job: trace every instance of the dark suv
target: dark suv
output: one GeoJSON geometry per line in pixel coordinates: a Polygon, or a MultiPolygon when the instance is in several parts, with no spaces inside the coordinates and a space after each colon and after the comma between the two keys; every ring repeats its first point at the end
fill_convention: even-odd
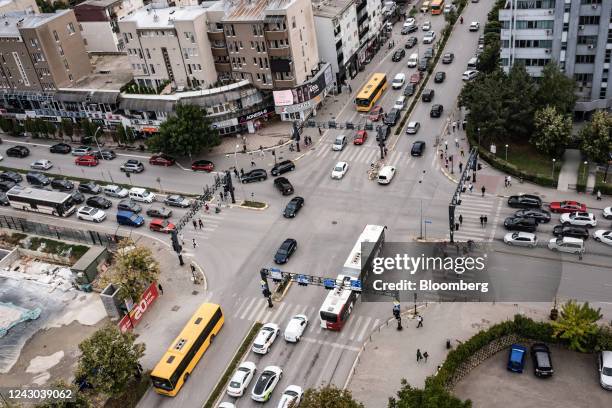
{"type": "Polygon", "coordinates": [[[46,186],[50,184],[51,182],[49,178],[45,175],[42,173],[32,171],[34,172],[31,172],[27,173],[26,178],[28,182],[34,186],[46,186]]]}
{"type": "Polygon", "coordinates": [[[422,101],[425,102],[431,102],[433,99],[435,93],[433,89],[424,89],[422,93],[422,101]]]}
{"type": "Polygon", "coordinates": [[[14,157],[23,158],[27,157],[30,153],[29,149],[24,146],[18,145],[7,149],[6,154],[9,157],[14,157]]]}
{"type": "Polygon", "coordinates": [[[0,179],[3,180],[8,180],[12,181],[16,183],[20,183],[23,179],[22,175],[16,172],[12,171],[6,171],[0,174],[0,179]]]}
{"type": "Polygon", "coordinates": [[[535,219],[531,218],[509,217],[504,220],[504,226],[507,230],[514,231],[535,232],[537,227],[537,223],[535,219]]]}
{"type": "Polygon", "coordinates": [[[553,229],[553,235],[559,237],[566,237],[564,236],[586,240],[589,238],[589,233],[586,227],[567,225],[569,226],[560,225],[556,225],[553,229]]]}
{"type": "Polygon", "coordinates": [[[271,170],[271,175],[273,176],[277,176],[287,172],[295,170],[295,164],[290,160],[285,160],[274,165],[271,170]]]}
{"type": "Polygon", "coordinates": [[[56,178],[51,181],[51,187],[54,189],[61,191],[72,191],[74,188],[74,184],[73,182],[69,180],[56,178]]]}
{"type": "Polygon", "coordinates": [[[387,113],[383,122],[385,125],[392,126],[396,125],[400,115],[400,111],[397,109],[393,109],[387,113]]]}
{"type": "Polygon", "coordinates": [[[262,181],[267,179],[267,174],[266,170],[262,169],[255,169],[246,173],[240,178],[242,183],[248,183],[256,181],[262,181]]]}
{"type": "Polygon", "coordinates": [[[13,181],[9,180],[0,180],[0,191],[2,192],[6,192],[16,185],[17,184],[13,181]]]}
{"type": "Polygon", "coordinates": [[[551,358],[551,354],[548,346],[543,343],[534,343],[531,347],[531,354],[533,362],[534,368],[534,374],[539,377],[548,377],[552,376],[554,372],[552,363],[551,358]]]}
{"type": "Polygon", "coordinates": [[[443,111],[443,106],[439,104],[434,104],[431,109],[430,112],[430,117],[435,118],[439,118],[441,115],[443,111]]]}
{"type": "Polygon", "coordinates": [[[294,191],[293,187],[289,180],[284,177],[277,177],[274,181],[274,186],[280,191],[282,195],[289,195],[293,193],[294,191]]]}
{"type": "Polygon", "coordinates": [[[411,151],[411,155],[414,156],[418,157],[422,156],[425,149],[426,143],[423,141],[415,141],[412,147],[411,151]]]}
{"type": "Polygon", "coordinates": [[[390,135],[391,130],[390,126],[386,125],[378,125],[376,128],[377,132],[376,133],[376,140],[380,142],[381,135],[382,137],[385,142],[390,135]]]}

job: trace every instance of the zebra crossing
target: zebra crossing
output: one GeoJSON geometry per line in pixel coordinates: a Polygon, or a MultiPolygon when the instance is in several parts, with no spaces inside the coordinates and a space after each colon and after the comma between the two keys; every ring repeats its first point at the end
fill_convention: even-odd
{"type": "MultiPolygon", "coordinates": [[[[376,162],[380,157],[380,150],[378,147],[358,146],[348,146],[342,151],[333,151],[329,145],[322,145],[314,153],[314,158],[332,158],[336,161],[344,161],[350,164],[359,163],[370,164],[376,162]]],[[[416,162],[409,152],[405,152],[394,150],[389,152],[385,160],[385,164],[397,167],[401,165],[406,165],[411,168],[415,166],[416,162]]]]}
{"type": "MultiPolygon", "coordinates": [[[[291,317],[297,314],[302,314],[306,315],[309,321],[308,334],[321,334],[324,330],[319,323],[318,310],[315,306],[296,304],[285,302],[276,302],[273,308],[269,308],[266,298],[260,297],[246,297],[238,300],[233,317],[238,319],[251,321],[272,322],[279,324],[280,328],[284,327],[291,317]]],[[[343,329],[339,334],[339,338],[361,343],[368,335],[382,323],[380,319],[369,316],[362,316],[358,315],[354,312],[343,329]]]]}
{"type": "MultiPolygon", "coordinates": [[[[208,240],[212,234],[222,223],[225,217],[223,213],[219,214],[205,213],[203,210],[197,213],[196,213],[193,219],[197,222],[200,218],[203,223],[203,229],[198,226],[195,230],[191,222],[183,228],[181,236],[182,235],[184,240],[190,240],[195,237],[197,243],[199,240],[208,240]]],[[[188,241],[186,245],[190,246],[188,241]]]]}
{"type": "Polygon", "coordinates": [[[493,240],[498,222],[502,202],[494,197],[488,194],[483,197],[479,194],[475,193],[472,194],[464,193],[461,198],[461,205],[456,207],[455,212],[455,221],[462,215],[463,221],[458,230],[454,234],[455,239],[461,241],[474,240],[491,242],[493,240]],[[487,221],[486,225],[482,226],[480,220],[480,216],[487,216],[487,221]]]}

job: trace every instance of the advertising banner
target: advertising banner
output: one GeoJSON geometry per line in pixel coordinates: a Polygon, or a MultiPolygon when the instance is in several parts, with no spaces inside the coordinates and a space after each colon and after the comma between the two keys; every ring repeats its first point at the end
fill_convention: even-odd
{"type": "Polygon", "coordinates": [[[153,282],[145,291],[141,296],[139,301],[131,310],[128,314],[123,317],[119,323],[119,327],[122,332],[125,332],[134,328],[139,322],[147,311],[159,296],[156,282],[153,282]]]}

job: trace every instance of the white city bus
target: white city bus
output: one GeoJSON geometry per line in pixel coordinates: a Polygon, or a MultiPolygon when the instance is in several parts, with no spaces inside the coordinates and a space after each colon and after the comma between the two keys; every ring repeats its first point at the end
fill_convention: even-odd
{"type": "Polygon", "coordinates": [[[11,207],[19,210],[36,212],[66,217],[75,212],[76,208],[73,200],[70,194],[59,192],[20,186],[15,186],[6,193],[11,207]]]}
{"type": "Polygon", "coordinates": [[[363,281],[371,270],[373,258],[379,255],[385,240],[385,232],[386,226],[372,225],[366,225],[350,253],[343,267],[342,274],[337,276],[336,283],[336,288],[330,291],[320,309],[320,319],[321,327],[331,330],[341,330],[353,309],[359,293],[349,289],[351,279],[358,279],[363,281]],[[362,253],[362,244],[370,244],[365,249],[368,253],[362,253]]]}

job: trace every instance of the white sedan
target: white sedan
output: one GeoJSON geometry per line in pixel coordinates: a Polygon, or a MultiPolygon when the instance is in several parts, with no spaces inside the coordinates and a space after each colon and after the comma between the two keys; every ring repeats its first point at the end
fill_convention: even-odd
{"type": "Polygon", "coordinates": [[[270,348],[279,334],[280,330],[279,326],[274,323],[267,323],[263,325],[255,339],[252,347],[252,351],[259,354],[267,354],[270,348]]]}
{"type": "Polygon", "coordinates": [[[422,29],[423,31],[427,31],[431,30],[431,22],[429,21],[425,21],[422,25],[422,29]]]}
{"type": "Polygon", "coordinates": [[[611,207],[607,207],[603,209],[603,217],[606,219],[612,219],[612,205],[611,207]]]}
{"type": "Polygon", "coordinates": [[[586,212],[573,212],[571,213],[565,213],[560,216],[560,222],[564,225],[571,225],[591,227],[595,227],[597,224],[594,214],[586,212]]]}
{"type": "Polygon", "coordinates": [[[295,385],[289,385],[284,391],[278,404],[276,408],[285,408],[298,407],[301,401],[302,395],[303,395],[303,391],[302,387],[295,385]]]}
{"type": "Polygon", "coordinates": [[[473,31],[471,32],[478,31],[480,27],[480,26],[479,22],[473,21],[475,22],[471,22],[469,29],[469,31],[473,31]]]}
{"type": "Polygon", "coordinates": [[[431,44],[435,40],[436,36],[435,32],[433,31],[429,31],[424,35],[423,42],[425,44],[431,44]]]}
{"type": "Polygon", "coordinates": [[[241,363],[230,380],[229,384],[226,391],[228,395],[234,397],[241,397],[252,380],[256,371],[256,367],[255,363],[248,361],[241,363]]]}
{"type": "Polygon", "coordinates": [[[526,232],[513,232],[507,233],[504,237],[504,243],[509,245],[520,246],[524,246],[534,248],[537,244],[537,238],[535,234],[526,232]]]}
{"type": "Polygon", "coordinates": [[[612,230],[596,230],[593,234],[593,236],[595,240],[612,246],[612,230]]]}
{"type": "Polygon", "coordinates": [[[102,222],[106,218],[106,214],[103,210],[96,208],[87,206],[83,206],[78,209],[77,214],[77,219],[82,220],[97,222],[102,222]]]}
{"type": "Polygon", "coordinates": [[[331,176],[332,179],[342,179],[348,170],[348,163],[344,162],[338,162],[332,171],[331,176]]]}
{"type": "Polygon", "coordinates": [[[302,314],[297,315],[293,316],[287,325],[284,332],[284,337],[287,342],[299,342],[308,324],[308,317],[302,314]]]}
{"type": "Polygon", "coordinates": [[[51,161],[46,159],[42,159],[34,161],[30,165],[31,169],[42,170],[47,170],[53,167],[53,165],[51,161]]]}

